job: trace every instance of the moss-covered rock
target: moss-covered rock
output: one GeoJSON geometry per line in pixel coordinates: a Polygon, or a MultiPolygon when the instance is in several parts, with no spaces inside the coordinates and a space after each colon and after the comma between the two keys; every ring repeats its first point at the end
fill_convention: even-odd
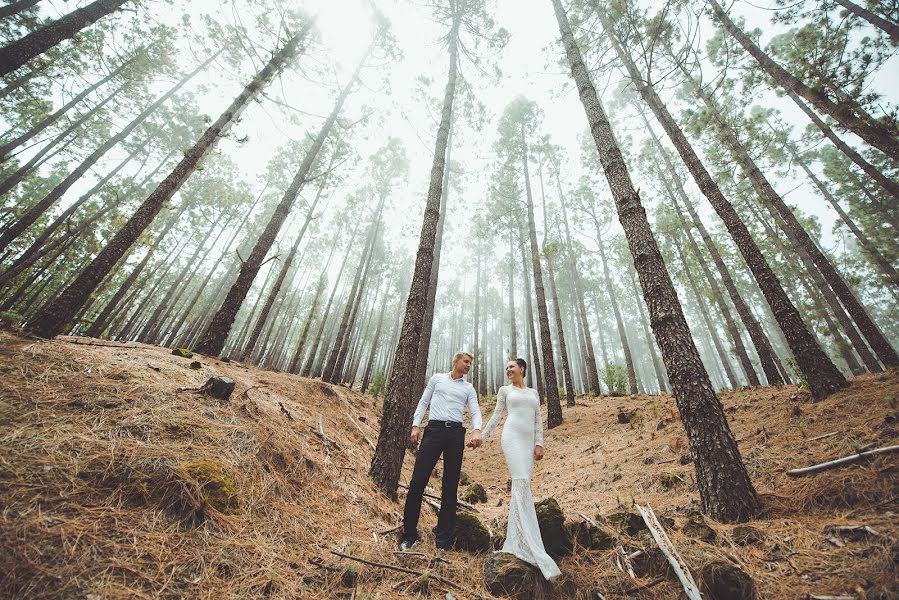
{"type": "Polygon", "coordinates": [[[487,494],[485,489],[480,483],[471,483],[464,489],[460,496],[460,499],[466,502],[474,504],[480,502],[484,503],[487,502],[487,494]]]}
{"type": "Polygon", "coordinates": [[[182,348],[174,348],[171,353],[172,355],[184,358],[193,358],[193,352],[186,348],[182,348]]]}
{"type": "Polygon", "coordinates": [[[573,547],[572,540],[568,530],[565,526],[564,514],[555,498],[550,497],[535,504],[538,523],[546,552],[554,559],[571,554],[573,547]]]}
{"type": "Polygon", "coordinates": [[[709,526],[701,515],[693,515],[688,518],[683,528],[683,533],[688,536],[693,538],[712,543],[717,539],[717,533],[709,526]]]}
{"type": "Polygon", "coordinates": [[[459,484],[462,486],[466,486],[472,483],[468,474],[464,471],[460,471],[460,475],[459,484]]]}
{"type": "Polygon", "coordinates": [[[185,471],[200,487],[203,497],[210,506],[221,513],[232,514],[238,512],[240,506],[237,488],[232,478],[217,463],[207,460],[199,460],[186,463],[182,466],[185,471]]]}
{"type": "Polygon", "coordinates": [[[476,516],[468,512],[461,511],[456,514],[456,523],[454,549],[477,553],[489,551],[490,547],[490,534],[486,527],[480,522],[476,516]]]}
{"type": "Polygon", "coordinates": [[[669,578],[675,578],[676,576],[667,559],[660,549],[656,546],[647,546],[645,550],[630,560],[634,571],[638,577],[669,578]]]}
{"type": "Polygon", "coordinates": [[[499,596],[510,597],[516,600],[541,600],[549,597],[545,581],[539,569],[519,559],[511,554],[503,552],[493,552],[484,563],[484,578],[487,589],[494,595],[499,596]]]}
{"type": "Polygon", "coordinates": [[[567,527],[572,538],[581,547],[591,550],[607,550],[613,548],[617,541],[615,533],[606,527],[595,525],[581,521],[577,521],[568,524],[567,527]]]}
{"type": "Polygon", "coordinates": [[[648,529],[642,517],[635,512],[629,511],[619,511],[610,515],[606,518],[607,522],[619,532],[632,536],[637,535],[639,531],[648,529]]]}
{"type": "Polygon", "coordinates": [[[754,600],[757,596],[754,582],[751,577],[738,567],[728,562],[720,561],[715,561],[704,566],[699,572],[700,584],[700,589],[704,596],[712,600],[754,600]]]}
{"type": "Polygon", "coordinates": [[[765,539],[764,533],[760,530],[754,527],[747,525],[741,525],[734,528],[731,533],[731,537],[734,542],[735,543],[741,546],[745,546],[760,542],[765,539]]]}

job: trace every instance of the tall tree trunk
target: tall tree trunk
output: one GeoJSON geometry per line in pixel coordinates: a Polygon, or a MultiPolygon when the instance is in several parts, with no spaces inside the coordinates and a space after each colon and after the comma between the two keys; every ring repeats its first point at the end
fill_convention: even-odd
{"type": "Polygon", "coordinates": [[[566,52],[597,148],[640,279],[652,326],[672,384],[675,398],[690,442],[703,511],[720,521],[736,521],[748,519],[759,511],[758,500],[719,402],[693,342],[674,287],[669,277],[637,192],[634,188],[603,107],[597,95],[576,43],[560,0],[552,0],[566,52]]]}
{"type": "Polygon", "coordinates": [[[361,386],[361,392],[366,393],[371,381],[375,359],[378,347],[383,324],[385,317],[388,300],[390,296],[388,289],[385,289],[374,335],[372,347],[365,369],[361,386]]]}
{"type": "MultiPolygon", "coordinates": [[[[674,120],[664,103],[651,86],[644,81],[629,56],[619,45],[607,25],[606,30],[638,91],[662,125],[697,184],[724,223],[745,261],[752,272],[788,342],[800,370],[810,384],[810,390],[814,398],[820,399],[848,385],[844,377],[817,343],[788,297],[735,209],[724,196],[674,120]]],[[[777,371],[769,368],[764,370],[769,378],[777,376],[777,371]]]]}
{"type": "Polygon", "coordinates": [[[529,160],[527,144],[523,122],[520,129],[521,155],[523,167],[527,205],[528,228],[535,292],[539,322],[545,393],[545,398],[547,405],[547,428],[553,428],[562,423],[562,413],[559,395],[559,390],[553,354],[553,344],[551,335],[538,245],[528,164],[529,160]]]}
{"type": "Polygon", "coordinates": [[[120,8],[130,0],[96,0],[90,4],[74,11],[15,41],[0,49],[0,76],[4,76],[18,69],[32,59],[52,48],[64,40],[72,38],[83,29],[120,8]]]}
{"type": "Polygon", "coordinates": [[[14,0],[0,9],[0,19],[2,19],[16,15],[36,5],[41,0],[14,0]]]}
{"type": "Polygon", "coordinates": [[[79,93],[57,110],[46,117],[19,136],[0,146],[0,163],[4,162],[8,157],[11,151],[32,139],[58,120],[63,115],[93,92],[117,76],[135,60],[144,49],[140,48],[137,53],[124,61],[110,73],[79,93]]]}
{"type": "Polygon", "coordinates": [[[303,356],[303,352],[310,328],[319,304],[327,279],[325,273],[322,273],[317,284],[315,293],[306,318],[304,324],[303,328],[296,346],[295,352],[287,369],[291,373],[296,373],[303,356]]]}
{"type": "Polygon", "coordinates": [[[519,246],[521,257],[521,263],[524,280],[524,292],[526,303],[529,338],[528,353],[531,359],[531,363],[528,372],[533,378],[542,404],[546,395],[540,357],[540,348],[536,333],[531,280],[529,271],[527,267],[527,255],[522,227],[519,225],[519,246]]]}
{"type": "Polygon", "coordinates": [[[837,296],[880,361],[887,367],[899,367],[899,355],[881,332],[843,278],[813,240],[756,164],[745,147],[725,120],[716,101],[693,81],[693,90],[710,112],[722,142],[745,172],[757,194],[768,210],[779,215],[783,222],[784,229],[799,250],[808,254],[821,274],[837,296]]]}
{"type": "Polygon", "coordinates": [[[510,337],[510,346],[509,355],[505,358],[510,359],[514,359],[518,357],[518,344],[517,335],[516,316],[514,297],[514,272],[515,268],[514,247],[514,235],[510,230],[509,241],[509,285],[508,289],[509,309],[510,337]]]}
{"type": "Polygon", "coordinates": [[[570,407],[575,405],[575,400],[574,383],[572,377],[568,352],[565,340],[561,310],[553,270],[553,263],[551,258],[547,257],[547,275],[550,285],[555,318],[562,364],[563,383],[565,388],[566,406],[570,407]]]}
{"type": "Polygon", "coordinates": [[[480,301],[481,297],[482,281],[482,253],[476,251],[476,280],[474,292],[473,342],[472,349],[475,358],[472,376],[472,384],[476,391],[480,389],[480,364],[482,360],[482,353],[480,347],[480,333],[481,305],[480,301]]]}
{"type": "Polygon", "coordinates": [[[415,403],[415,387],[417,380],[416,361],[420,346],[422,323],[431,276],[445,170],[446,152],[456,89],[459,27],[463,15],[455,5],[452,25],[449,35],[449,67],[440,123],[437,134],[425,211],[406,309],[390,375],[389,390],[384,401],[380,432],[369,473],[380,490],[391,499],[396,499],[397,489],[415,403]]]}
{"type": "Polygon", "coordinates": [[[42,199],[27,211],[10,227],[5,230],[0,237],[0,251],[6,248],[11,242],[28,228],[64,195],[66,191],[82,177],[99,160],[110,150],[124,139],[164,103],[210,63],[217,54],[209,58],[148,106],[136,117],[117,133],[100,145],[42,199]]]}
{"type": "Polygon", "coordinates": [[[871,24],[887,33],[895,45],[899,43],[899,24],[890,20],[886,19],[866,8],[848,0],[835,0],[836,3],[842,6],[851,13],[867,21],[871,24]]]}
{"type": "Polygon", "coordinates": [[[884,125],[861,117],[843,103],[836,103],[827,98],[823,91],[813,89],[784,69],[750,39],[748,35],[736,26],[718,2],[714,0],[709,1],[712,12],[725,30],[750,54],[754,57],[763,71],[785,90],[792,92],[808,101],[821,112],[829,116],[846,129],[854,133],[871,145],[879,149],[894,160],[899,162],[899,140],[884,125]]]}
{"type": "Polygon", "coordinates": [[[361,68],[374,46],[374,40],[364,55],[350,79],[339,95],[332,110],[318,133],[293,179],[275,210],[269,222],[257,241],[246,261],[242,263],[238,277],[226,296],[221,306],[207,328],[196,349],[200,352],[209,355],[216,355],[220,353],[230,332],[237,314],[265,258],[288,215],[297,196],[305,185],[312,167],[326,139],[334,125],[345,101],[355,83],[361,68]]]}
{"type": "Polygon", "coordinates": [[[452,123],[447,137],[446,160],[447,168],[444,174],[437,233],[434,248],[434,255],[424,314],[423,318],[420,345],[416,368],[419,384],[423,387],[428,383],[427,370],[429,352],[432,333],[442,247],[442,243],[449,184],[449,170],[451,166],[452,136],[452,123]]]}

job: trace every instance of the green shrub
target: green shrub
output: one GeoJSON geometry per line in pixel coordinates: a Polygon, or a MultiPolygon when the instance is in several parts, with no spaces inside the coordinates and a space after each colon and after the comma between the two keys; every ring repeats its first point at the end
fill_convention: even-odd
{"type": "Polygon", "coordinates": [[[609,363],[601,373],[603,382],[607,385],[609,395],[614,396],[622,396],[626,394],[628,389],[628,378],[626,368],[617,364],[609,363]]]}

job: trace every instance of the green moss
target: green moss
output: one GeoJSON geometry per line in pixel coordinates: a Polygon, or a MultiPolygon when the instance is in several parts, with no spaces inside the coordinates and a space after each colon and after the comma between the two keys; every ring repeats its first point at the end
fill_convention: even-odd
{"type": "Polygon", "coordinates": [[[460,500],[474,504],[480,502],[487,502],[487,495],[486,491],[482,485],[478,483],[472,483],[465,488],[460,496],[460,500]]]}
{"type": "Polygon", "coordinates": [[[456,516],[456,526],[454,547],[457,549],[472,552],[485,552],[490,549],[490,537],[489,532],[483,524],[473,514],[459,511],[456,516]]]}
{"type": "Polygon", "coordinates": [[[221,513],[233,514],[239,511],[239,498],[236,486],[232,478],[215,462],[206,460],[190,461],[183,465],[184,470],[199,484],[204,498],[208,504],[221,513]]]}
{"type": "Polygon", "coordinates": [[[564,525],[564,515],[559,504],[554,498],[550,497],[535,504],[536,513],[541,534],[547,554],[554,558],[570,554],[573,548],[573,544],[569,532],[564,525]]]}
{"type": "Polygon", "coordinates": [[[176,348],[172,350],[171,354],[177,356],[185,358],[193,358],[193,352],[186,348],[176,348]]]}

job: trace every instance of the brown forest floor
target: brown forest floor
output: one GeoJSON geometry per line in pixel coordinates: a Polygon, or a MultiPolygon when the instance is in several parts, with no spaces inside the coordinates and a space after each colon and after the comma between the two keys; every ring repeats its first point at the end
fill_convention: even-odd
{"type": "MultiPolygon", "coordinates": [[[[412,556],[397,556],[395,534],[384,532],[398,525],[402,506],[379,495],[366,475],[379,416],[376,399],[316,381],[201,357],[182,359],[159,347],[76,338],[36,341],[0,331],[0,598],[379,598],[444,597],[448,588],[437,580],[353,563],[331,554],[330,550],[439,575],[465,587],[456,598],[488,596],[481,573],[485,556],[436,551],[429,536],[412,556]],[[224,405],[193,390],[218,373],[234,378],[238,388],[224,405]],[[326,439],[317,434],[320,414],[326,439]]],[[[868,445],[883,446],[895,444],[899,375],[891,373],[854,378],[850,389],[814,404],[794,386],[739,391],[720,395],[766,512],[752,524],[765,534],[761,542],[742,547],[731,540],[733,526],[709,522],[718,535],[714,544],[683,535],[683,508],[698,499],[691,466],[679,462],[686,440],[670,397],[579,398],[561,426],[546,432],[547,456],[536,468],[534,498],[556,497],[569,520],[603,517],[636,500],[676,520],[669,534],[694,574],[712,559],[736,563],[754,578],[761,598],[802,598],[807,594],[847,595],[857,598],[899,598],[899,533],[896,455],[792,481],[783,471],[849,454],[868,445]],[[831,535],[826,526],[868,524],[878,535],[853,540],[831,535]],[[640,410],[634,424],[618,424],[618,407],[640,410]]],[[[623,594],[623,590],[654,581],[651,575],[634,582],[614,565],[615,552],[578,550],[559,564],[565,576],[554,592],[555,597],[590,598],[678,598],[677,579],[666,579],[647,590],[623,594]]],[[[507,477],[497,436],[480,450],[467,450],[463,470],[488,490],[488,503],[478,505],[479,516],[495,533],[503,532],[507,477]]],[[[630,551],[653,544],[644,538],[622,535],[620,542],[630,551]]],[[[429,531],[436,518],[424,508],[422,531],[429,531]]],[[[407,481],[413,457],[408,453],[402,481],[407,481]]]]}

